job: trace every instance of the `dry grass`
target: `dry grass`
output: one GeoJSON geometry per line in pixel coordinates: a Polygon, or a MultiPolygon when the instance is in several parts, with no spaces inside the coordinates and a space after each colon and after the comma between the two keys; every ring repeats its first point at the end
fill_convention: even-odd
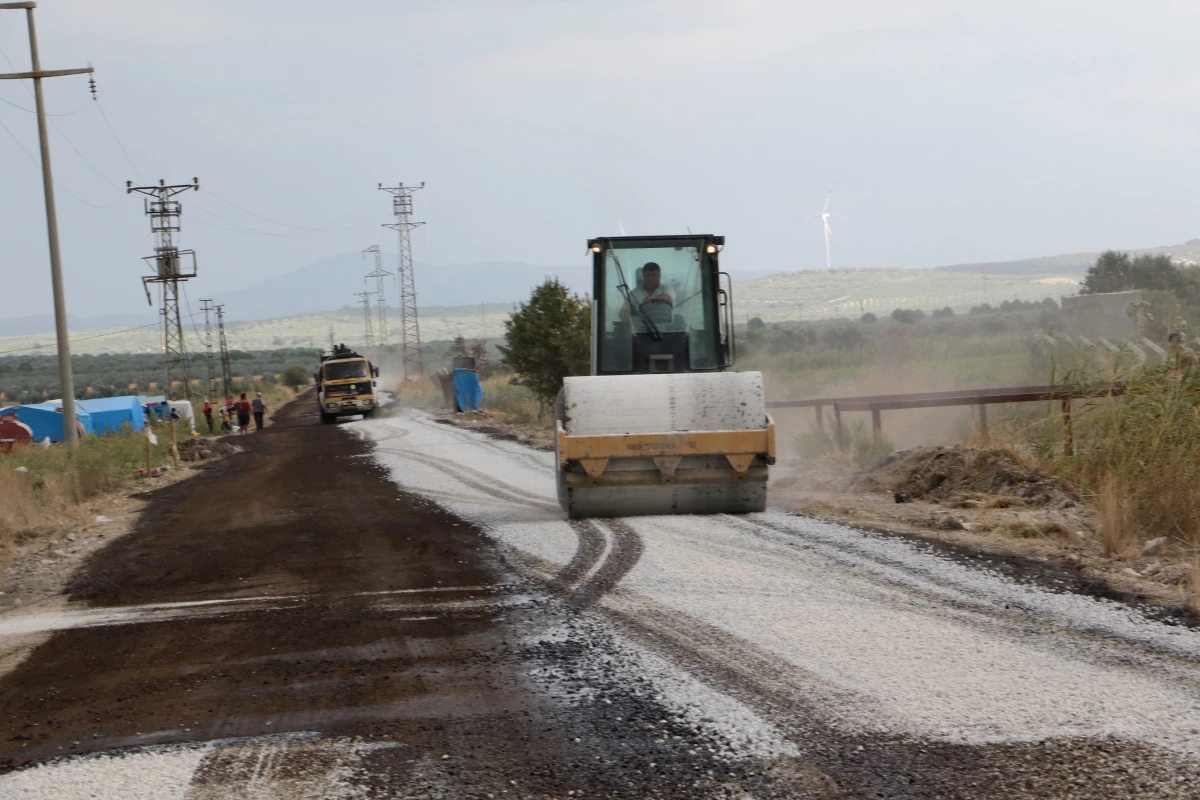
{"type": "MultiPolygon", "coordinates": [[[[48,525],[54,525],[92,498],[125,487],[133,477],[135,470],[145,465],[145,437],[129,430],[116,435],[83,437],[77,452],[71,453],[62,445],[21,447],[6,455],[0,455],[0,543],[0,549],[11,551],[19,538],[48,525]]],[[[157,446],[151,448],[153,465],[169,464],[169,435],[160,427],[157,446]]]]}
{"type": "Polygon", "coordinates": [[[1126,394],[1078,404],[1074,414],[1075,454],[1062,454],[1062,420],[1058,417],[1041,427],[1032,437],[1045,469],[1065,478],[1095,500],[1104,521],[1102,531],[1106,551],[1114,555],[1135,551],[1138,544],[1164,535],[1176,549],[1200,547],[1200,413],[1200,378],[1181,379],[1166,364],[1125,374],[1126,394]]]}

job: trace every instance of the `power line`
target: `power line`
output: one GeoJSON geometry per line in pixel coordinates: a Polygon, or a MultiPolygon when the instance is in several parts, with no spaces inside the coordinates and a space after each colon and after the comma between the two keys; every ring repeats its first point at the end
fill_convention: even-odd
{"type": "MultiPolygon", "coordinates": [[[[100,338],[104,338],[147,328],[158,327],[162,324],[157,322],[151,324],[110,331],[105,333],[91,336],[74,338],[70,339],[70,343],[82,342],[100,338]]],[[[41,349],[50,345],[38,344],[26,347],[0,351],[0,355],[5,355],[15,353],[41,349]]]]}
{"type": "MultiPolygon", "coordinates": [[[[350,227],[333,229],[301,226],[279,221],[251,211],[221,197],[206,189],[206,194],[228,205],[245,213],[263,220],[287,227],[305,231],[333,233],[349,231],[361,226],[355,225],[350,227]]],[[[368,199],[352,211],[335,217],[332,222],[358,212],[372,200],[368,199]]]]}
{"type": "Polygon", "coordinates": [[[95,105],[114,140],[132,169],[136,177],[141,180],[140,172],[136,167],[122,143],[115,130],[111,124],[98,99],[94,97],[95,105]]]}
{"type": "MultiPolygon", "coordinates": [[[[3,128],[15,144],[26,156],[36,169],[41,170],[41,163],[28,151],[7,125],[0,118],[0,128],[3,128]]],[[[98,205],[85,200],[76,195],[57,180],[54,180],[54,186],[67,194],[82,204],[99,209],[111,208],[111,205],[98,205]]]]}
{"type": "MultiPolygon", "coordinates": [[[[79,113],[87,108],[90,102],[73,111],[64,113],[51,113],[47,112],[45,116],[52,117],[61,117],[70,116],[79,113]]],[[[0,101],[8,105],[28,113],[37,114],[36,109],[27,109],[0,96],[0,101]]]]}

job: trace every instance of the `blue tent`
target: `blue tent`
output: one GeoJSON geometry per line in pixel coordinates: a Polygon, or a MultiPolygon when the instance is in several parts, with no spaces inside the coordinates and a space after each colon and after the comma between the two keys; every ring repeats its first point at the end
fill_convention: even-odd
{"type": "Polygon", "coordinates": [[[475,372],[464,369],[455,369],[453,379],[456,406],[458,411],[473,411],[478,409],[483,397],[483,391],[478,376],[475,372]]]}
{"type": "Polygon", "coordinates": [[[101,398],[78,401],[77,408],[81,407],[91,415],[94,432],[100,434],[120,431],[126,423],[135,431],[141,431],[145,424],[143,409],[136,396],[121,396],[119,397],[101,398]]]}
{"type": "MultiPolygon", "coordinates": [[[[31,430],[35,442],[40,442],[48,436],[52,442],[59,442],[63,440],[62,412],[55,409],[61,409],[60,401],[40,404],[19,406],[16,410],[18,421],[28,426],[31,430]]],[[[77,403],[76,408],[77,421],[84,434],[93,433],[91,415],[77,403]]]]}

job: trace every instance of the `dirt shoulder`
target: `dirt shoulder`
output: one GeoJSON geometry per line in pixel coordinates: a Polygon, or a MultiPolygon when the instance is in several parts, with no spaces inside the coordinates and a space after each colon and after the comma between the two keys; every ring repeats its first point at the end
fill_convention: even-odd
{"type": "Polygon", "coordinates": [[[502,412],[482,410],[470,412],[453,412],[443,410],[434,412],[435,419],[439,422],[466,428],[480,432],[497,439],[517,442],[541,451],[554,451],[554,432],[551,421],[543,426],[513,422],[502,412]]]}
{"type": "Polygon", "coordinates": [[[958,558],[987,557],[990,567],[1057,589],[1113,599],[1148,609],[1153,615],[1190,625],[1200,625],[1196,596],[1197,569],[1192,554],[1165,539],[1145,543],[1120,555],[1106,553],[1099,514],[1069,486],[1026,465],[963,446],[952,448],[923,448],[899,453],[869,471],[854,471],[835,459],[791,459],[773,472],[771,503],[789,510],[882,533],[901,535],[939,546],[958,558]]]}

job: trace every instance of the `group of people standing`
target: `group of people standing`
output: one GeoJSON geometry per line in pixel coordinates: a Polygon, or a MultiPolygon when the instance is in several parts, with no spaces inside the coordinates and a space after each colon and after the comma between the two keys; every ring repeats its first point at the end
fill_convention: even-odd
{"type": "Polygon", "coordinates": [[[225,403],[214,407],[207,399],[202,409],[211,435],[215,433],[214,413],[219,415],[221,433],[234,433],[233,423],[236,418],[239,433],[248,433],[251,416],[253,416],[256,431],[261,431],[264,426],[264,418],[267,407],[260,391],[252,400],[247,400],[247,393],[242,393],[237,401],[232,394],[228,396],[225,403]]]}

